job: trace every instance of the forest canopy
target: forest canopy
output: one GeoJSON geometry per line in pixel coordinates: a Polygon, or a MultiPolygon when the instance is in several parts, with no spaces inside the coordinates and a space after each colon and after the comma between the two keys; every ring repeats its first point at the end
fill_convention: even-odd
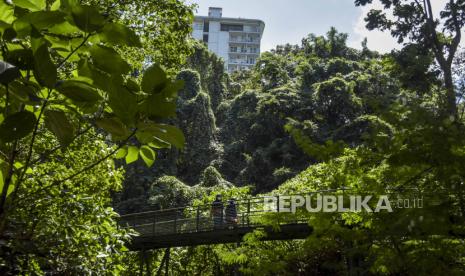
{"type": "MultiPolygon", "coordinates": [[[[0,1],[0,275],[131,275],[135,274],[160,275],[163,271],[168,275],[460,275],[465,273],[465,180],[464,69],[465,51],[460,46],[465,10],[465,0],[450,0],[437,19],[433,15],[431,1],[382,0],[383,10],[371,10],[366,18],[367,28],[389,31],[403,47],[385,54],[370,50],[365,40],[358,50],[347,45],[348,35],[331,27],[325,35],[308,34],[298,45],[285,44],[263,53],[250,70],[227,73],[223,60],[208,50],[208,46],[190,37],[194,6],[179,0],[144,1],[74,0],[0,1]],[[405,198],[420,193],[424,195],[425,209],[397,209],[392,213],[302,213],[305,223],[314,230],[306,239],[279,241],[262,241],[263,231],[250,232],[240,243],[192,246],[134,252],[129,245],[141,234],[120,224],[122,215],[168,209],[180,206],[210,204],[217,195],[236,199],[275,195],[303,194],[342,189],[358,195],[382,196],[390,191],[405,198]]],[[[291,213],[259,217],[262,225],[279,229],[279,220],[294,219],[291,213]]],[[[355,0],[354,6],[371,6],[373,1],[355,0]]]]}

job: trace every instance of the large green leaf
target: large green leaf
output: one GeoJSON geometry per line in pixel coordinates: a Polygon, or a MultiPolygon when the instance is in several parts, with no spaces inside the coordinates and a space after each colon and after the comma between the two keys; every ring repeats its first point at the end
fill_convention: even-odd
{"type": "Polygon", "coordinates": [[[54,11],[59,10],[59,9],[61,5],[61,0],[55,0],[52,5],[51,4],[50,10],[54,11]]]}
{"type": "Polygon", "coordinates": [[[49,88],[53,88],[55,86],[57,78],[57,69],[52,61],[49,53],[47,43],[42,43],[34,52],[34,75],[37,80],[40,84],[49,88]]]}
{"type": "Polygon", "coordinates": [[[65,14],[61,12],[57,11],[39,11],[30,13],[29,13],[15,21],[13,25],[14,30],[17,32],[18,36],[24,37],[30,34],[31,30],[31,24],[38,30],[47,29],[53,26],[65,22],[65,14]]]}
{"type": "Polygon", "coordinates": [[[137,147],[133,146],[130,146],[129,145],[127,154],[125,158],[127,164],[133,163],[134,162],[138,160],[139,156],[139,149],[137,147]]]}
{"type": "Polygon", "coordinates": [[[46,1],[44,0],[12,0],[12,1],[16,6],[27,9],[31,11],[39,11],[45,9],[46,5],[46,1]]]}
{"type": "Polygon", "coordinates": [[[97,8],[91,6],[83,5],[73,5],[71,8],[71,13],[74,21],[76,25],[82,30],[87,33],[91,33],[92,32],[101,30],[105,23],[105,19],[99,12],[97,8]]]}
{"type": "Polygon", "coordinates": [[[127,88],[132,92],[137,93],[140,91],[140,87],[138,83],[135,81],[131,79],[128,79],[124,85],[127,88]]]}
{"type": "Polygon", "coordinates": [[[115,140],[119,140],[124,139],[128,137],[130,133],[129,131],[123,123],[117,118],[104,118],[96,120],[96,124],[108,132],[112,134],[112,135],[115,140]]]}
{"type": "Polygon", "coordinates": [[[8,5],[4,0],[0,1],[0,21],[1,21],[5,23],[10,24],[15,20],[14,13],[14,8],[12,5],[8,5]]]}
{"type": "Polygon", "coordinates": [[[36,119],[33,113],[28,111],[22,111],[13,114],[5,118],[5,119],[0,126],[0,139],[4,142],[11,142],[15,140],[20,139],[26,136],[31,133],[33,129],[36,122],[36,119]]]}
{"type": "Polygon", "coordinates": [[[148,68],[145,72],[142,79],[141,87],[143,91],[149,94],[157,93],[158,92],[162,89],[167,81],[166,73],[164,71],[159,65],[155,64],[154,64],[148,68]]]}
{"type": "MultiPolygon", "coordinates": [[[[3,191],[5,174],[4,173],[1,165],[4,165],[0,163],[0,191],[3,191]]],[[[14,188],[14,184],[10,183],[10,184],[7,191],[7,196],[8,196],[13,192],[14,188]]]]}
{"type": "Polygon", "coordinates": [[[73,141],[75,133],[74,126],[71,124],[66,115],[63,111],[55,110],[47,110],[45,113],[45,124],[48,129],[54,133],[63,148],[66,147],[73,141]]]}
{"type": "Polygon", "coordinates": [[[164,141],[159,139],[156,136],[154,140],[153,137],[151,137],[153,140],[147,144],[150,146],[150,147],[158,149],[169,148],[171,148],[171,144],[168,143],[164,141]]]}
{"type": "Polygon", "coordinates": [[[142,46],[138,36],[130,29],[122,24],[116,23],[110,23],[105,25],[102,31],[99,36],[102,41],[117,45],[124,45],[138,47],[142,46]]]}
{"type": "Polygon", "coordinates": [[[77,27],[71,24],[67,21],[54,25],[48,29],[48,32],[56,34],[73,34],[80,31],[77,27]]]}
{"type": "Polygon", "coordinates": [[[116,159],[120,159],[125,158],[128,152],[128,147],[126,146],[121,148],[117,151],[117,152],[115,156],[116,159]]]}
{"type": "Polygon", "coordinates": [[[35,91],[32,85],[26,85],[22,82],[18,81],[15,81],[9,84],[9,91],[14,98],[20,102],[25,104],[29,104],[30,102],[30,98],[34,98],[35,95],[35,91]]]}
{"type": "Polygon", "coordinates": [[[58,53],[64,57],[67,57],[71,51],[71,44],[69,40],[65,39],[58,38],[53,36],[45,35],[44,38],[49,42],[51,46],[49,47],[60,52],[58,53]]]}
{"type": "Polygon", "coordinates": [[[15,49],[9,51],[6,58],[6,61],[12,64],[13,64],[21,70],[33,70],[34,68],[34,58],[33,53],[31,49],[15,49]]]}
{"type": "Polygon", "coordinates": [[[119,84],[122,82],[122,78],[120,79],[115,77],[111,78],[109,74],[98,69],[85,58],[82,58],[78,64],[78,75],[86,77],[92,80],[93,84],[98,88],[102,90],[107,91],[111,89],[113,85],[119,84]]]}
{"type": "Polygon", "coordinates": [[[173,145],[179,149],[183,149],[185,144],[185,138],[181,130],[176,127],[171,125],[161,124],[157,124],[157,126],[160,130],[161,131],[157,132],[155,136],[160,139],[165,141],[173,145]]]}
{"type": "Polygon", "coordinates": [[[169,83],[167,83],[161,92],[165,97],[169,98],[173,98],[177,97],[177,94],[180,89],[184,88],[185,83],[184,82],[183,80],[176,80],[176,81],[169,83]]]}
{"type": "Polygon", "coordinates": [[[140,110],[146,114],[156,117],[161,118],[173,117],[176,116],[176,104],[174,100],[166,98],[163,94],[153,94],[148,97],[145,101],[140,104],[140,110]]]}
{"type": "Polygon", "coordinates": [[[0,83],[3,84],[7,84],[20,77],[21,75],[19,69],[15,66],[3,61],[0,61],[0,83]]]}
{"type": "Polygon", "coordinates": [[[61,93],[70,99],[78,103],[95,103],[102,99],[102,98],[95,88],[89,84],[83,81],[75,80],[66,80],[59,85],[56,89],[61,93]]]}
{"type": "Polygon", "coordinates": [[[158,139],[164,142],[171,144],[180,149],[184,148],[185,140],[184,136],[181,130],[176,127],[169,125],[164,124],[148,123],[142,123],[138,125],[138,130],[136,136],[139,140],[139,136],[145,140],[141,143],[147,143],[155,141],[158,139]]]}
{"type": "Polygon", "coordinates": [[[136,95],[132,94],[127,88],[120,85],[115,85],[108,91],[109,97],[109,105],[113,111],[116,116],[122,120],[126,125],[131,126],[134,124],[135,116],[138,110],[137,101],[136,95]]]}
{"type": "Polygon", "coordinates": [[[114,49],[100,45],[94,45],[90,50],[92,57],[93,64],[98,68],[102,70],[111,74],[124,74],[128,73],[131,69],[129,65],[114,49]]]}
{"type": "Polygon", "coordinates": [[[4,183],[4,178],[2,169],[0,166],[0,191],[4,190],[3,189],[4,183]]]}
{"type": "Polygon", "coordinates": [[[155,161],[156,157],[156,152],[151,149],[150,147],[146,146],[142,146],[140,149],[140,155],[143,160],[148,167],[151,167],[155,161]]]}

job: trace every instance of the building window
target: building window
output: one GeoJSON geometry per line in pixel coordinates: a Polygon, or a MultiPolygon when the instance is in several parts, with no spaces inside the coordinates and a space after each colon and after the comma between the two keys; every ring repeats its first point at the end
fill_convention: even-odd
{"type": "Polygon", "coordinates": [[[195,22],[193,27],[195,31],[196,30],[202,30],[203,28],[203,24],[198,22],[195,22]]]}
{"type": "Polygon", "coordinates": [[[221,24],[221,31],[243,31],[243,25],[224,24],[221,24]]]}
{"type": "Polygon", "coordinates": [[[205,21],[203,27],[203,31],[205,32],[209,32],[209,21],[205,21]]]}
{"type": "Polygon", "coordinates": [[[237,47],[233,46],[235,47],[230,47],[230,52],[237,52],[237,47]]]}
{"type": "Polygon", "coordinates": [[[203,42],[208,43],[209,35],[208,34],[204,34],[203,37],[203,42]]]}

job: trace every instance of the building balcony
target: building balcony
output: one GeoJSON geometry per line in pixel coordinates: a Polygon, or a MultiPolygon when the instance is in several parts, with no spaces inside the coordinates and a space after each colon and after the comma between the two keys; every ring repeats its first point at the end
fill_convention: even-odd
{"type": "Polygon", "coordinates": [[[260,35],[261,33],[260,31],[244,30],[243,31],[239,30],[231,30],[227,31],[230,33],[245,34],[255,34],[260,35]]]}
{"type": "Polygon", "coordinates": [[[255,65],[255,63],[251,63],[244,60],[229,60],[228,64],[231,65],[246,65],[251,66],[255,65]]]}
{"type": "Polygon", "coordinates": [[[241,54],[248,55],[254,55],[259,56],[259,53],[257,52],[248,52],[232,51],[227,52],[230,54],[243,55],[241,54]]]}
{"type": "Polygon", "coordinates": [[[260,40],[251,40],[253,41],[242,39],[229,39],[229,42],[232,43],[249,44],[255,44],[259,45],[260,44],[260,40]]]}

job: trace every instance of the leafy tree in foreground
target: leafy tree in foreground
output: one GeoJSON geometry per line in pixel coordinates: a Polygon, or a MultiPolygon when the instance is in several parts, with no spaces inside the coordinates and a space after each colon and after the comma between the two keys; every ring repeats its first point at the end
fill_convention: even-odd
{"type": "Polygon", "coordinates": [[[121,53],[127,59],[132,61],[138,67],[143,66],[148,61],[155,61],[164,66],[172,73],[176,69],[180,69],[181,65],[185,63],[187,58],[192,52],[192,43],[190,36],[193,18],[193,9],[194,5],[190,5],[181,0],[134,1],[120,0],[84,0],[82,2],[101,7],[110,21],[116,21],[126,26],[128,26],[138,34],[141,39],[142,44],[142,48],[125,48],[121,53]]]}
{"type": "MultiPolygon", "coordinates": [[[[1,247],[1,274],[30,274],[35,275],[43,273],[52,274],[118,274],[126,269],[122,264],[126,249],[125,245],[130,239],[130,232],[117,226],[117,215],[110,206],[110,191],[120,189],[124,173],[123,169],[116,169],[113,160],[108,159],[88,171],[61,185],[46,187],[51,183],[65,175],[76,172],[90,160],[98,160],[114,150],[115,146],[111,147],[104,141],[104,136],[92,130],[78,138],[71,144],[65,152],[59,151],[54,152],[48,161],[35,166],[24,183],[25,189],[19,190],[10,210],[9,208],[7,231],[3,238],[8,243],[1,247]]],[[[46,148],[57,143],[52,133],[45,133],[36,140],[37,147],[46,148]]]]}
{"type": "MultiPolygon", "coordinates": [[[[146,69],[140,83],[131,78],[133,68],[117,51],[118,47],[142,47],[139,38],[130,28],[115,22],[110,22],[95,6],[83,5],[74,0],[56,1],[52,4],[44,0],[7,2],[2,0],[0,5],[0,236],[2,247],[1,258],[9,263],[7,268],[36,266],[40,268],[52,267],[61,271],[85,271],[85,265],[74,267],[65,261],[61,264],[38,261],[28,254],[37,254],[46,259],[55,257],[52,249],[44,256],[40,250],[47,250],[48,246],[73,250],[73,246],[66,246],[65,240],[71,237],[77,247],[82,238],[77,228],[89,227],[100,233],[106,229],[96,227],[100,215],[105,218],[109,233],[115,230],[112,211],[103,211],[108,204],[104,196],[110,188],[118,187],[118,179],[100,187],[100,175],[110,181],[112,172],[110,159],[115,155],[130,164],[140,157],[149,167],[155,161],[157,149],[175,146],[182,149],[184,142],[183,134],[176,128],[160,122],[165,119],[174,116],[177,91],[182,87],[182,81],[171,81],[160,66],[154,65],[146,69]],[[33,230],[31,245],[17,244],[22,227],[33,230]],[[57,231],[66,237],[47,244],[47,237],[53,238],[53,224],[38,227],[49,219],[57,224],[57,231]],[[85,194],[94,195],[93,210],[86,212],[85,194]],[[33,222],[29,216],[32,206],[40,206],[44,202],[44,208],[38,210],[33,222]],[[64,217],[50,218],[50,214],[56,211],[63,211],[64,217]],[[92,177],[84,177],[101,170],[106,163],[108,170],[92,177]],[[84,219],[71,210],[76,207],[81,209],[84,219]],[[13,252],[24,256],[10,258],[6,252],[13,252]],[[106,144],[110,138],[116,145],[110,149],[106,144]],[[63,205],[74,202],[78,205],[62,209],[63,205]],[[30,253],[26,250],[38,248],[38,252],[30,253]],[[43,237],[33,236],[45,230],[43,237]],[[98,214],[97,210],[102,210],[103,214],[98,214]],[[85,148],[88,154],[82,153],[85,148]]],[[[93,247],[83,243],[81,249],[92,251],[93,247]]],[[[104,240],[101,244],[111,244],[110,240],[104,240]]]]}
{"type": "MultiPolygon", "coordinates": [[[[452,67],[461,39],[461,33],[462,29],[465,24],[465,1],[461,0],[448,0],[444,10],[440,12],[440,20],[434,17],[431,0],[426,0],[422,1],[416,0],[382,0],[385,11],[377,10],[371,10],[365,19],[367,23],[367,28],[371,30],[375,29],[386,30],[390,30],[393,37],[397,38],[399,43],[408,43],[415,44],[417,48],[432,52],[443,74],[444,85],[446,92],[443,96],[444,106],[444,114],[457,118],[456,90],[453,78],[452,67]],[[394,18],[390,19],[386,14],[385,10],[392,10],[394,18]],[[439,28],[443,28],[442,32],[439,28]]],[[[354,0],[357,6],[371,4],[373,0],[354,0]]]]}

